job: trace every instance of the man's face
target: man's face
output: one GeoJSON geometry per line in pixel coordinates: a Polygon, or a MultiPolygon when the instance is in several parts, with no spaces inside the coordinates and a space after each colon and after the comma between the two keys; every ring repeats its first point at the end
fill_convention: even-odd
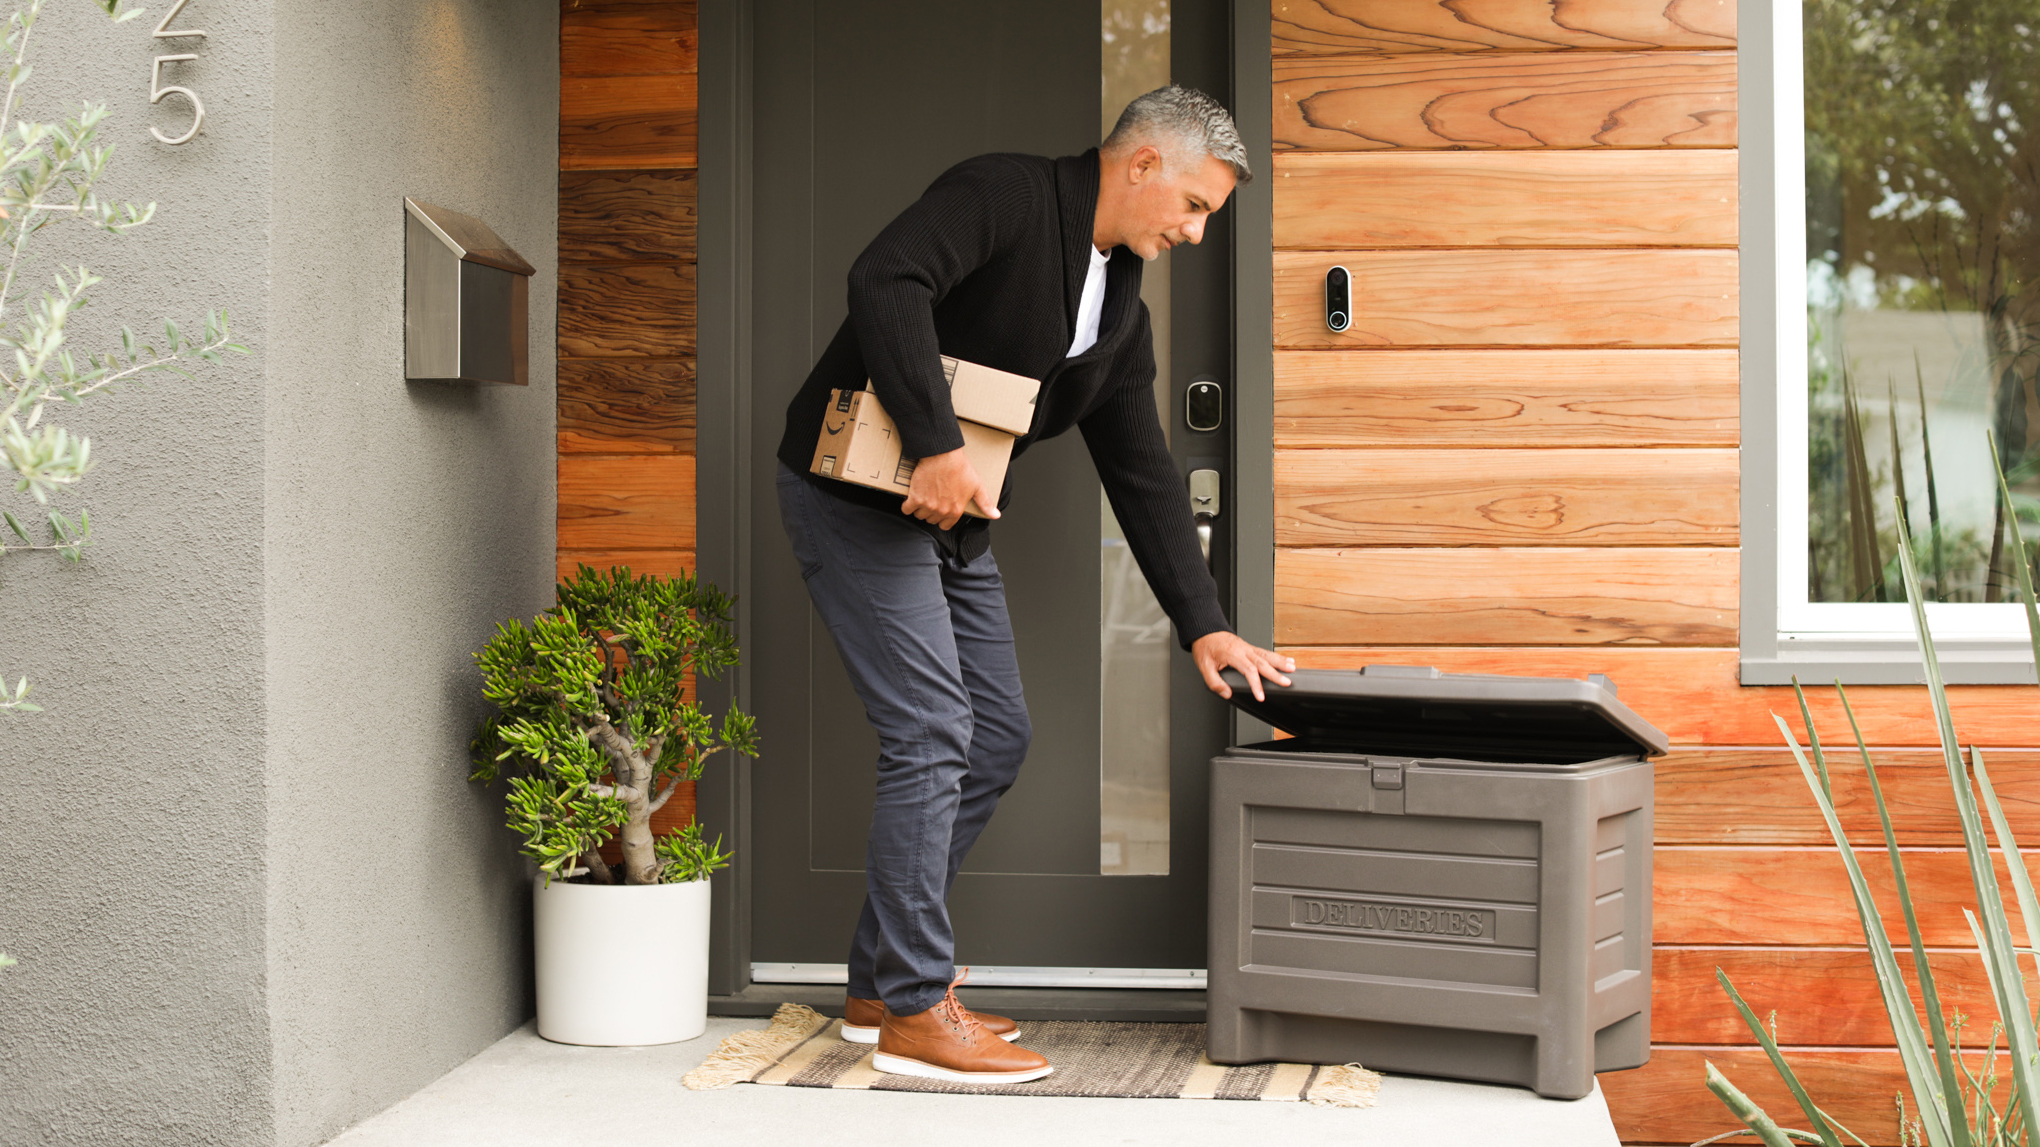
{"type": "Polygon", "coordinates": [[[1200,243],[1208,216],[1222,206],[1236,184],[1231,166],[1214,157],[1204,154],[1195,165],[1181,162],[1164,169],[1160,154],[1153,147],[1143,146],[1129,158],[1125,176],[1131,183],[1120,241],[1144,259],[1153,260],[1163,251],[1184,243],[1200,243]]]}

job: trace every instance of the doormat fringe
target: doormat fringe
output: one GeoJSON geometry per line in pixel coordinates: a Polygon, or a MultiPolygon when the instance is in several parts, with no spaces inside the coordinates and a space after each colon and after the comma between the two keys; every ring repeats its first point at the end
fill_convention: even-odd
{"type": "Polygon", "coordinates": [[[692,1090],[722,1089],[750,1079],[769,1067],[832,1021],[804,1004],[786,1003],[779,1006],[767,1029],[740,1031],[726,1038],[702,1064],[683,1078],[682,1085],[692,1090]]]}
{"type": "Polygon", "coordinates": [[[1305,1095],[1306,1101],[1314,1106],[1329,1107],[1370,1108],[1376,1105],[1381,1085],[1381,1076],[1357,1063],[1349,1063],[1344,1065],[1323,1067],[1305,1095]]]}
{"type": "Polygon", "coordinates": [[[1024,1024],[1023,1044],[1047,1056],[1057,1068],[1049,1077],[1018,1085],[960,1083],[880,1073],[872,1063],[872,1047],[841,1040],[840,1023],[799,1004],[782,1004],[765,1030],[739,1032],[725,1039],[703,1064],[682,1079],[690,1090],[722,1089],[738,1083],[857,1090],[918,1091],[965,1094],[1252,1100],[1307,1103],[1320,1107],[1371,1108],[1377,1104],[1382,1077],[1356,1063],[1327,1066],[1285,1063],[1220,1065],[1204,1056],[1205,1027],[1199,1024],[1052,1021],[1024,1024]]]}

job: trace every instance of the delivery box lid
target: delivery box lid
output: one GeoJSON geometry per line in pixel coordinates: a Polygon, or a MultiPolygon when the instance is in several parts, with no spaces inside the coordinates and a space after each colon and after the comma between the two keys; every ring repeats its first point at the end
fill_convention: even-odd
{"type": "MultiPolygon", "coordinates": [[[[1038,380],[960,360],[949,356],[941,356],[945,376],[950,386],[952,407],[957,418],[1002,431],[1018,438],[1031,430],[1040,384],[1038,380]]],[[[874,390],[867,381],[866,391],[874,390]]]]}
{"type": "Polygon", "coordinates": [[[1622,754],[1660,755],[1668,750],[1668,738],[1618,699],[1614,685],[1600,674],[1588,679],[1452,674],[1429,667],[1374,665],[1358,670],[1296,670],[1287,688],[1263,681],[1266,702],[1256,702],[1241,675],[1230,669],[1222,674],[1233,690],[1232,705],[1322,751],[1505,762],[1573,762],[1622,754]]]}

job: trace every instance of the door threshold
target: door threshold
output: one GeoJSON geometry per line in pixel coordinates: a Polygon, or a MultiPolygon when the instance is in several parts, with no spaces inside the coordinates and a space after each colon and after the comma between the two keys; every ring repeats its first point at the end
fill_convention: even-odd
{"type": "MultiPolygon", "coordinates": [[[[1208,983],[1205,969],[1165,969],[971,965],[966,983],[974,987],[1173,990],[1203,991],[1208,983]]],[[[753,962],[750,979],[755,983],[838,985],[847,984],[847,964],[753,962]]]]}
{"type": "MultiPolygon", "coordinates": [[[[976,987],[966,985],[958,989],[959,998],[972,1009],[1029,1021],[1051,1020],[1203,1023],[1206,1017],[1206,993],[1202,990],[1039,987],[976,987]]],[[[841,1017],[845,997],[842,985],[757,982],[734,994],[708,996],[708,1014],[729,1017],[767,1017],[785,1003],[801,1003],[831,1017],[841,1017]]]]}

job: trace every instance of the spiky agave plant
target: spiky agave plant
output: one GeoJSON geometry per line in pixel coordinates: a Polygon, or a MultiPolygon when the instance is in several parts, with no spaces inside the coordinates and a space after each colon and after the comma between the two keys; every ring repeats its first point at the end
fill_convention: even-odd
{"type": "MultiPolygon", "coordinates": [[[[1946,1017],[1927,955],[1887,805],[1858,722],[1838,681],[1837,686],[1876,805],[1926,1016],[1916,1009],[1874,899],[1834,807],[1829,771],[1802,689],[1794,683],[1809,740],[1803,749],[1783,718],[1775,716],[1843,861],[1916,1112],[1901,1128],[1904,1138],[1933,1147],[2019,1147],[2033,1143],[2040,1044],[2018,956],[2040,954],[2040,900],[1988,774],[1981,750],[1970,748],[1967,763],[1959,746],[1901,505],[1899,564],[1920,647],[1943,755],[1961,826],[1977,908],[1963,912],[1979,949],[1998,1015],[1980,1077],[1963,1062],[1959,1041],[1960,1021],[1946,1017]],[[2026,942],[2020,947],[2007,917],[1983,820],[1986,811],[2013,885],[2026,942]],[[2011,1072],[2009,1095],[2001,1105],[1995,1101],[1997,1040],[2001,1032],[2011,1072]]],[[[1840,1135],[1865,1143],[1814,1102],[1773,1039],[1722,971],[1716,976],[1766,1052],[1811,1129],[1783,1128],[1708,1062],[1705,1083],[1753,1134],[1772,1147],[1799,1141],[1841,1147],[1840,1135]]],[[[2040,620],[2030,563],[1994,440],[1990,445],[2036,660],[2040,666],[2040,620]]]]}

